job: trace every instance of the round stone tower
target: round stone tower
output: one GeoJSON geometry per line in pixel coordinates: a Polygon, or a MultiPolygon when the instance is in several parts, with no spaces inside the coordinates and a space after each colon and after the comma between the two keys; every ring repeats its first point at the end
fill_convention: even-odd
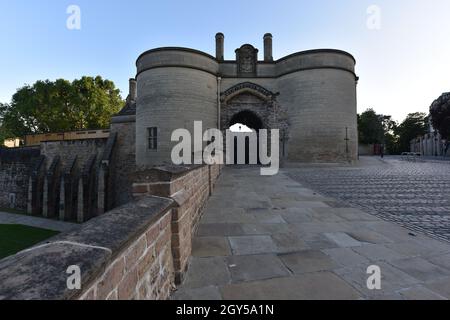
{"type": "Polygon", "coordinates": [[[137,166],[142,167],[170,163],[172,149],[178,142],[171,142],[172,131],[183,128],[190,130],[193,135],[193,127],[194,121],[203,121],[204,130],[217,127],[217,76],[219,65],[215,58],[205,53],[193,49],[168,47],[151,50],[144,53],[137,59],[137,89],[136,124],[136,160],[137,166]]]}
{"type": "Polygon", "coordinates": [[[277,61],[278,87],[280,94],[278,98],[279,103],[287,107],[290,124],[290,130],[288,148],[288,160],[296,162],[338,162],[355,161],[357,157],[358,138],[357,133],[357,109],[356,90],[357,78],[355,74],[355,59],[347,52],[336,50],[324,49],[300,52],[281,59],[277,61]]]}

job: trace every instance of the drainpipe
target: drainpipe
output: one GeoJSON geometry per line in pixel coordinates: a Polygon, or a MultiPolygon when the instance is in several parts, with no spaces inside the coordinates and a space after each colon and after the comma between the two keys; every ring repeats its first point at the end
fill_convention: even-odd
{"type": "Polygon", "coordinates": [[[221,96],[220,98],[221,90],[221,82],[222,78],[221,77],[217,77],[217,101],[218,105],[217,112],[217,129],[220,130],[221,130],[221,96]]]}

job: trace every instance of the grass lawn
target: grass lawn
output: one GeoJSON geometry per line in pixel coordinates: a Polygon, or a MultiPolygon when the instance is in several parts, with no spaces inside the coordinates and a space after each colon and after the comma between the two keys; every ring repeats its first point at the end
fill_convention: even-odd
{"type": "Polygon", "coordinates": [[[0,224],[0,259],[7,257],[32,246],[59,233],[60,232],[43,229],[20,225],[10,225],[0,224]]]}

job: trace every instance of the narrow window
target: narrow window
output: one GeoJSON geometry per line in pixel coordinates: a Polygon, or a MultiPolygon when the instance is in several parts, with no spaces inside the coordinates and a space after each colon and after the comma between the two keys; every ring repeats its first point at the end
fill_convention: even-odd
{"type": "Polygon", "coordinates": [[[150,127],[152,128],[148,128],[148,146],[149,150],[157,150],[157,142],[158,134],[157,127],[150,127]]]}

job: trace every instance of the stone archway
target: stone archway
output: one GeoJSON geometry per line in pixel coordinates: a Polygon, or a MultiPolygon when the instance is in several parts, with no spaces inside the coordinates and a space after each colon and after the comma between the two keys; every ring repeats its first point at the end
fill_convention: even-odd
{"type": "Polygon", "coordinates": [[[229,126],[239,123],[243,124],[250,128],[250,129],[257,130],[263,129],[264,127],[262,120],[252,111],[248,110],[244,110],[234,114],[229,123],[229,126]]]}
{"type": "MultiPolygon", "coordinates": [[[[256,113],[248,110],[244,110],[235,114],[231,119],[229,123],[230,128],[236,124],[242,124],[250,129],[255,132],[256,136],[256,145],[255,149],[256,153],[256,160],[258,164],[260,163],[259,156],[259,130],[264,128],[263,123],[256,113]]],[[[237,135],[241,135],[243,140],[245,141],[245,164],[250,164],[250,158],[251,160],[250,151],[250,139],[247,135],[247,133],[234,133],[237,135]]],[[[234,137],[234,163],[237,163],[237,151],[238,147],[237,145],[238,137],[234,137]]]]}
{"type": "Polygon", "coordinates": [[[289,135],[288,131],[289,127],[287,112],[283,107],[278,104],[277,99],[278,94],[270,91],[257,84],[249,82],[245,82],[236,85],[228,89],[221,94],[221,129],[224,133],[232,124],[241,123],[254,130],[267,129],[267,130],[276,129],[280,129],[280,159],[286,158],[287,154],[286,146],[289,135]]]}

